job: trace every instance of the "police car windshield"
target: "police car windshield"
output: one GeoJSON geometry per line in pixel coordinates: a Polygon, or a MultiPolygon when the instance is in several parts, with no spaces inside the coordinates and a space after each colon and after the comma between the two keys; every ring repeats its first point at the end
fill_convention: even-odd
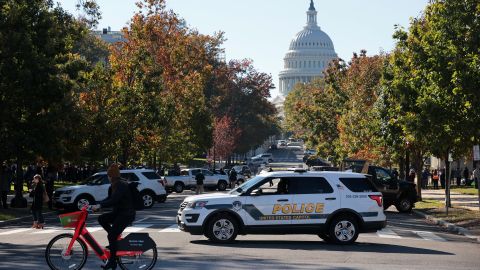
{"type": "Polygon", "coordinates": [[[246,191],[248,190],[260,181],[266,178],[262,176],[257,176],[253,178],[244,183],[237,188],[231,191],[230,194],[234,195],[238,195],[242,194],[246,191]]]}

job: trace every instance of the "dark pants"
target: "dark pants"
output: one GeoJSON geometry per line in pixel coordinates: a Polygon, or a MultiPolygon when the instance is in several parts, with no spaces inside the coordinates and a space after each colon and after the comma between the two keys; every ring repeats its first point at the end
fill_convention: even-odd
{"type": "Polygon", "coordinates": [[[475,188],[478,189],[479,187],[479,183],[480,179],[475,178],[474,183],[475,181],[475,188]]]}
{"type": "Polygon", "coordinates": [[[6,190],[4,191],[0,191],[0,195],[2,204],[3,204],[3,208],[6,209],[8,208],[7,199],[8,191],[6,190]]]}
{"type": "Polygon", "coordinates": [[[116,257],[116,253],[118,249],[117,240],[120,235],[125,229],[128,226],[134,221],[135,217],[134,215],[124,215],[118,214],[111,212],[100,215],[98,219],[99,223],[105,230],[108,234],[107,238],[108,238],[110,248],[111,258],[113,261],[116,257]]]}
{"type": "Polygon", "coordinates": [[[32,213],[34,223],[35,222],[39,222],[37,223],[42,224],[44,223],[44,219],[43,215],[42,210],[33,210],[32,208],[32,213]]]}
{"type": "Polygon", "coordinates": [[[461,185],[461,177],[458,177],[456,178],[457,186],[459,186],[461,185]]]}
{"type": "Polygon", "coordinates": [[[433,180],[432,183],[433,181],[434,189],[438,189],[438,180],[433,180]]]}

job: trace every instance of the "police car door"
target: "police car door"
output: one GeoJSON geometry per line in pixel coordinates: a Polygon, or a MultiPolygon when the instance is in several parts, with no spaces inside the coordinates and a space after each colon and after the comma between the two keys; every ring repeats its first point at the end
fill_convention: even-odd
{"type": "Polygon", "coordinates": [[[266,178],[253,188],[247,196],[243,209],[245,210],[245,225],[249,226],[266,225],[288,225],[292,223],[288,212],[289,205],[293,200],[292,195],[288,194],[288,179],[282,178],[266,178]]]}
{"type": "Polygon", "coordinates": [[[314,177],[295,177],[290,179],[289,184],[289,191],[293,194],[292,217],[292,224],[296,225],[305,224],[324,224],[329,214],[340,208],[340,200],[338,192],[336,191],[324,177],[316,176],[314,177]]]}

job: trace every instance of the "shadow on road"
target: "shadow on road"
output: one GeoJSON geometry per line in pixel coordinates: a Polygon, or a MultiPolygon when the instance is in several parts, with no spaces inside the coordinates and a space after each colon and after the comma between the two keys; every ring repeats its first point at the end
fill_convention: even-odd
{"type": "Polygon", "coordinates": [[[195,240],[190,243],[201,245],[214,246],[222,247],[226,246],[238,248],[278,249],[293,250],[314,250],[337,251],[357,252],[380,253],[420,254],[441,255],[453,255],[455,254],[436,250],[388,244],[368,243],[356,243],[352,245],[348,245],[344,246],[340,245],[328,244],[324,242],[317,242],[293,241],[271,240],[246,240],[236,241],[230,244],[217,244],[207,240],[195,240]]]}

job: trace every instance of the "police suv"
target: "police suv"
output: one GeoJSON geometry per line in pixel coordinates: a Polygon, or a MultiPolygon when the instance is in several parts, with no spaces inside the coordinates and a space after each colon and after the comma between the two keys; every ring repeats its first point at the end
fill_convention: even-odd
{"type": "Polygon", "coordinates": [[[364,174],[345,172],[313,172],[301,170],[293,171],[274,172],[261,174],[250,180],[228,193],[219,193],[187,197],[181,205],[177,215],[177,222],[180,229],[195,235],[204,235],[211,240],[217,242],[229,242],[234,240],[238,234],[315,234],[326,241],[341,244],[350,244],[356,240],[360,232],[373,232],[386,227],[386,217],[383,212],[382,195],[364,174]]]}

